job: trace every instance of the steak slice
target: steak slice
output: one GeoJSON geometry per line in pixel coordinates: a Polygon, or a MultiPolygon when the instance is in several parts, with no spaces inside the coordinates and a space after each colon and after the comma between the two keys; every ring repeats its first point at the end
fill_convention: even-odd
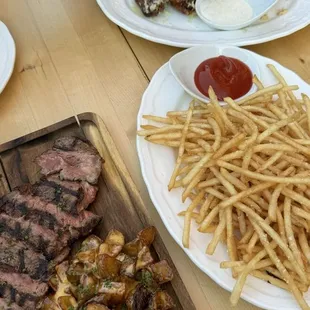
{"type": "Polygon", "coordinates": [[[0,296],[5,303],[13,304],[15,303],[23,309],[26,310],[34,310],[38,301],[45,295],[48,289],[48,284],[32,279],[26,274],[15,273],[8,270],[3,270],[3,268],[0,272],[0,296]]]}
{"type": "Polygon", "coordinates": [[[5,212],[11,216],[14,217],[22,215],[25,219],[30,220],[35,223],[47,227],[52,230],[56,230],[59,234],[69,230],[71,235],[71,239],[75,239],[83,235],[86,235],[99,223],[100,217],[88,211],[83,210],[78,216],[74,216],[64,211],[59,207],[52,203],[45,202],[38,197],[30,195],[26,193],[21,193],[18,189],[6,195],[6,200],[14,205],[11,209],[5,204],[0,208],[5,212]]]}
{"type": "Polygon", "coordinates": [[[171,5],[184,14],[188,15],[194,12],[195,12],[195,6],[196,0],[170,0],[171,5]]]}
{"type": "Polygon", "coordinates": [[[27,184],[30,188],[29,192],[34,196],[39,196],[43,201],[50,202],[60,207],[65,211],[74,215],[78,214],[77,205],[78,207],[78,202],[82,193],[78,192],[74,196],[72,193],[68,193],[62,186],[55,184],[45,180],[40,181],[42,182],[37,183],[32,186],[27,184]]]}
{"type": "Polygon", "coordinates": [[[165,9],[165,4],[169,1],[165,0],[136,0],[136,2],[140,8],[143,14],[148,17],[155,16],[156,16],[165,9]]]}
{"type": "Polygon", "coordinates": [[[21,273],[28,274],[32,279],[46,281],[48,278],[48,269],[49,263],[43,255],[34,251],[30,248],[28,248],[26,244],[20,241],[15,241],[10,239],[4,238],[2,235],[0,238],[0,265],[9,266],[11,270],[17,273],[21,273]]]}
{"type": "Polygon", "coordinates": [[[56,140],[52,149],[45,152],[36,158],[36,162],[41,168],[41,173],[44,175],[49,175],[59,173],[60,179],[72,181],[86,181],[92,184],[96,184],[102,169],[102,160],[96,149],[87,142],[75,137],[63,137],[56,140]]]}
{"type": "Polygon", "coordinates": [[[15,303],[11,303],[6,301],[5,299],[1,298],[0,299],[0,309],[3,310],[23,310],[23,308],[19,306],[15,303]]]}
{"type": "Polygon", "coordinates": [[[33,187],[33,194],[38,196],[42,199],[46,201],[51,202],[57,205],[62,205],[65,211],[69,212],[75,215],[81,211],[87,208],[95,199],[97,194],[98,188],[92,185],[87,182],[81,182],[65,181],[60,179],[58,175],[52,175],[41,179],[40,183],[36,183],[33,187]]]}
{"type": "Polygon", "coordinates": [[[60,249],[67,245],[70,237],[68,233],[61,236],[61,237],[54,231],[34,223],[22,217],[13,218],[8,215],[4,213],[0,213],[0,231],[1,235],[7,238],[13,238],[13,239],[27,242],[28,244],[38,252],[42,252],[47,259],[52,259],[58,255],[60,249]]]}

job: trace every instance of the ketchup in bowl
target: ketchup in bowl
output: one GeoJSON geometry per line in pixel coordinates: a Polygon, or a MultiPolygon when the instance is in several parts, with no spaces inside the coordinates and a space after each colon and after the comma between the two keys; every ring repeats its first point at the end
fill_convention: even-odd
{"type": "Polygon", "coordinates": [[[222,100],[226,97],[230,97],[233,99],[239,98],[248,93],[253,84],[253,75],[250,69],[246,64],[239,60],[234,58],[223,56],[219,56],[219,57],[207,59],[199,65],[195,72],[194,78],[196,86],[201,93],[208,97],[208,90],[211,85],[219,100],[222,100]]]}

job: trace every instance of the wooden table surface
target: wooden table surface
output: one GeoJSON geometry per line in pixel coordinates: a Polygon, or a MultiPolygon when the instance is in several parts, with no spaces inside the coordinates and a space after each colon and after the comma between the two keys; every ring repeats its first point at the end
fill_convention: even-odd
{"type": "MultiPolygon", "coordinates": [[[[0,144],[52,124],[67,117],[86,111],[94,112],[101,116],[110,131],[129,170],[142,195],[157,226],[198,310],[223,310],[230,309],[229,294],[196,268],[172,239],[164,227],[149,198],[141,176],[135,145],[136,119],[142,94],[156,70],[180,49],[152,43],[134,36],[116,26],[106,18],[94,0],[0,0],[0,18],[8,27],[16,41],[17,55],[15,69],[10,81],[0,97],[0,144]]],[[[292,35],[268,43],[247,47],[253,51],[274,59],[298,74],[309,83],[310,79],[310,26],[292,35]]],[[[236,309],[259,309],[241,300],[236,309]]]]}

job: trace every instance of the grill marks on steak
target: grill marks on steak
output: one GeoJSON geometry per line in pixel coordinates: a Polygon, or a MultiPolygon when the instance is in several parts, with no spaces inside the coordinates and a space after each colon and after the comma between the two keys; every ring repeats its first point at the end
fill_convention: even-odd
{"type": "Polygon", "coordinates": [[[33,187],[33,195],[39,196],[43,200],[62,206],[64,210],[72,214],[76,215],[80,212],[85,209],[95,200],[98,189],[97,187],[92,185],[87,182],[77,182],[60,180],[60,178],[56,175],[52,175],[42,179],[39,183],[36,183],[33,187]]]}
{"type": "Polygon", "coordinates": [[[0,214],[0,235],[9,238],[13,238],[14,240],[25,241],[38,252],[42,252],[48,259],[54,258],[58,253],[60,248],[64,247],[68,242],[69,238],[69,234],[67,234],[60,239],[58,234],[52,230],[43,227],[21,217],[14,218],[4,213],[0,214]]]}
{"type": "Polygon", "coordinates": [[[36,252],[25,243],[21,241],[15,241],[11,239],[5,238],[2,235],[0,238],[0,265],[8,266],[15,272],[24,273],[28,274],[32,278],[38,280],[46,281],[48,278],[48,262],[43,254],[36,252]]]}
{"type": "Polygon", "coordinates": [[[48,285],[40,281],[34,280],[30,278],[27,274],[16,273],[6,270],[2,268],[0,271],[0,296],[5,302],[10,304],[15,303],[23,309],[31,310],[35,309],[36,303],[40,299],[44,296],[48,289],[48,285]]]}
{"type": "Polygon", "coordinates": [[[47,227],[57,231],[65,229],[69,230],[72,237],[75,239],[79,234],[84,235],[88,233],[98,224],[100,217],[99,217],[91,212],[84,210],[77,215],[79,216],[74,216],[62,210],[62,208],[52,203],[45,202],[38,197],[34,196],[15,190],[6,196],[9,202],[13,203],[15,207],[14,209],[23,209],[25,219],[26,218],[30,218],[34,222],[40,225],[48,225],[47,227]]]}
{"type": "Polygon", "coordinates": [[[72,181],[86,181],[92,184],[96,184],[101,171],[102,160],[96,149],[88,143],[76,137],[64,137],[55,141],[53,149],[45,152],[43,154],[36,158],[36,162],[41,168],[41,173],[44,175],[49,175],[59,173],[60,179],[72,181]]]}

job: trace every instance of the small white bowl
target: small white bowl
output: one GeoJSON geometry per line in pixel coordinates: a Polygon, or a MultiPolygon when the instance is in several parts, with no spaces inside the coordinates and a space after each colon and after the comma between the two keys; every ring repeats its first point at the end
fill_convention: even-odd
{"type": "MultiPolygon", "coordinates": [[[[252,18],[242,23],[234,24],[235,25],[227,24],[220,24],[216,23],[209,19],[204,16],[201,9],[201,5],[204,1],[205,2],[210,0],[197,0],[196,3],[195,8],[198,16],[207,24],[211,27],[214,28],[222,30],[234,30],[243,28],[248,26],[256,21],[261,17],[275,5],[279,0],[266,0],[262,1],[258,0],[246,0],[247,3],[251,6],[253,10],[253,14],[252,18]]],[[[226,9],[229,10],[229,8],[226,9]]]]}
{"type": "MultiPolygon", "coordinates": [[[[208,103],[210,100],[199,91],[195,84],[194,75],[197,68],[201,63],[207,59],[217,57],[221,55],[238,59],[248,66],[253,74],[260,78],[260,69],[255,59],[249,51],[237,47],[218,45],[202,45],[185,50],[173,56],[169,62],[170,69],[173,75],[186,92],[193,97],[203,102],[208,103]]],[[[246,95],[256,92],[256,87],[253,83],[252,87],[246,95]]]]}

